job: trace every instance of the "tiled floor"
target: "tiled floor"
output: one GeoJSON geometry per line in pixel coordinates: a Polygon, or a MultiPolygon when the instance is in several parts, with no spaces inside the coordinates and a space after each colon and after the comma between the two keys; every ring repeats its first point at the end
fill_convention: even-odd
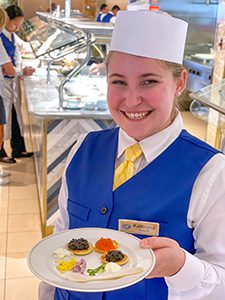
{"type": "MultiPolygon", "coordinates": [[[[18,159],[18,163],[6,167],[12,172],[10,185],[0,187],[0,300],[34,300],[38,299],[37,295],[38,291],[39,280],[29,271],[27,264],[27,255],[34,244],[36,244],[41,238],[41,229],[35,176],[33,158],[27,159],[18,159]]],[[[183,113],[185,127],[192,133],[197,135],[199,138],[204,139],[206,127],[204,122],[197,120],[189,113],[183,113]]],[[[28,126],[28,117],[25,110],[23,110],[26,131],[25,134],[27,148],[30,152],[32,149],[28,126]]]]}

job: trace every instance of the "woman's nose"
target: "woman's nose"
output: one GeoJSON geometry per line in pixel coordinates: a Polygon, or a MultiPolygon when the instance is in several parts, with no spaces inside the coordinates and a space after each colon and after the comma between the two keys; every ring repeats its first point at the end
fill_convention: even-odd
{"type": "Polygon", "coordinates": [[[130,89],[127,93],[125,102],[127,107],[131,107],[138,106],[143,100],[141,93],[137,90],[130,89]]]}

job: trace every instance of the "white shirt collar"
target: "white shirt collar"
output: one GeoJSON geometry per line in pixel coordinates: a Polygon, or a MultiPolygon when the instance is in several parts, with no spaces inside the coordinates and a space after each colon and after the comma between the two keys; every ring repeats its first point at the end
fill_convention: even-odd
{"type": "MultiPolygon", "coordinates": [[[[167,148],[179,135],[183,128],[183,122],[180,113],[178,113],[175,119],[172,124],[168,127],[159,132],[140,141],[139,143],[141,147],[146,160],[149,163],[167,148]]],[[[131,146],[137,142],[135,139],[127,135],[125,131],[123,131],[120,127],[119,131],[118,150],[117,158],[119,158],[124,152],[127,147],[131,146]]]]}
{"type": "Polygon", "coordinates": [[[7,31],[4,27],[2,30],[2,32],[3,34],[7,36],[9,36],[7,35],[11,32],[7,31]]]}
{"type": "Polygon", "coordinates": [[[12,34],[12,33],[8,31],[4,28],[3,27],[2,32],[6,37],[10,37],[12,34]]]}

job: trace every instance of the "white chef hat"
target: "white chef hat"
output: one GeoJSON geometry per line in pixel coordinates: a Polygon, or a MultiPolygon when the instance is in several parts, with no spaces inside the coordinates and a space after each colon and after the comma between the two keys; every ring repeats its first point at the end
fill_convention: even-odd
{"type": "Polygon", "coordinates": [[[110,51],[117,51],[134,55],[168,61],[182,64],[187,30],[188,25],[185,21],[175,18],[170,15],[161,13],[144,10],[140,11],[119,11],[117,15],[110,46],[110,51]]]}

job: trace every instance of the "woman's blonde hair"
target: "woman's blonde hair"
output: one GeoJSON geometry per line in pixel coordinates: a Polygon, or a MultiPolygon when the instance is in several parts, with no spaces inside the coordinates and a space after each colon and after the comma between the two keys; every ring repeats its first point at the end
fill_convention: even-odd
{"type": "Polygon", "coordinates": [[[5,10],[0,7],[0,30],[2,30],[2,29],[5,25],[6,20],[7,16],[7,15],[5,11],[5,10]]]}

